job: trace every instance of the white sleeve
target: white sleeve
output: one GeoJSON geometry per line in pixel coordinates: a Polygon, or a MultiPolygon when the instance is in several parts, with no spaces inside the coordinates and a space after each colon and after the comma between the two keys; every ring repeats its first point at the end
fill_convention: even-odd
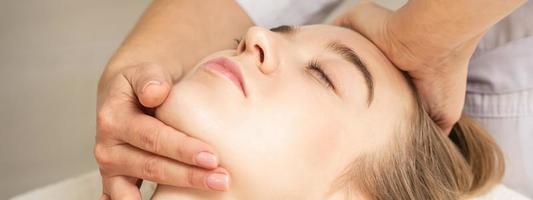
{"type": "Polygon", "coordinates": [[[324,12],[328,12],[332,9],[327,9],[339,4],[342,0],[235,0],[251,18],[256,25],[269,28],[281,25],[299,25],[307,23],[312,19],[317,20],[316,16],[322,16],[324,12]]]}
{"type": "Polygon", "coordinates": [[[525,196],[510,189],[503,185],[499,184],[500,185],[497,185],[484,195],[474,198],[474,200],[503,200],[501,199],[510,200],[532,200],[525,196]]]}

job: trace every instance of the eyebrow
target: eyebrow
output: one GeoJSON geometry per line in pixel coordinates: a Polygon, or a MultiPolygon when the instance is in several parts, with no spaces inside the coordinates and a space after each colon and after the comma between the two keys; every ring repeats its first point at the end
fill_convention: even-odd
{"type": "Polygon", "coordinates": [[[361,60],[354,50],[343,44],[337,41],[332,41],[327,45],[326,49],[327,49],[337,54],[347,61],[353,64],[359,72],[361,72],[365,80],[366,85],[368,90],[368,95],[367,99],[368,107],[371,104],[374,96],[374,88],[373,77],[365,63],[361,60]]]}
{"type": "MultiPolygon", "coordinates": [[[[353,64],[359,72],[361,72],[365,80],[368,92],[367,99],[367,103],[369,107],[372,102],[374,95],[374,89],[373,76],[369,71],[366,65],[353,49],[350,48],[346,45],[338,41],[331,41],[326,47],[326,49],[331,51],[336,54],[337,54],[345,60],[353,64]]],[[[298,28],[293,26],[285,25],[276,27],[272,28],[271,27],[270,31],[284,34],[289,35],[297,33],[298,28]]]]}
{"type": "Polygon", "coordinates": [[[293,34],[297,32],[298,28],[294,26],[284,25],[280,25],[282,26],[275,27],[270,29],[270,31],[280,33],[286,34],[288,35],[293,34]]]}

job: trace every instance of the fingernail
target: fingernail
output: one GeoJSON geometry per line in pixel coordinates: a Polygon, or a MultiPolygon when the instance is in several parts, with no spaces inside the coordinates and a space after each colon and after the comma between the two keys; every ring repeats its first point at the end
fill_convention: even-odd
{"type": "Polygon", "coordinates": [[[199,167],[214,168],[218,165],[217,157],[214,155],[210,153],[206,152],[202,152],[198,154],[195,159],[196,165],[201,166],[199,167]]]}
{"type": "Polygon", "coordinates": [[[229,187],[229,176],[225,174],[217,173],[213,173],[208,176],[206,180],[208,187],[214,190],[223,191],[227,190],[229,187]]]}
{"type": "Polygon", "coordinates": [[[153,81],[148,81],[150,82],[146,83],[142,90],[143,94],[145,92],[148,87],[157,85],[161,85],[162,84],[158,81],[151,80],[153,81]]]}

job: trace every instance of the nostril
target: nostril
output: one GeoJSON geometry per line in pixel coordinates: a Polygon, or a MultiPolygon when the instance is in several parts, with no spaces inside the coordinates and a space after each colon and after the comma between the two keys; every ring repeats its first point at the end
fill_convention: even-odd
{"type": "Polygon", "coordinates": [[[255,47],[259,52],[260,63],[263,63],[264,61],[264,52],[262,48],[258,45],[255,45],[255,47]]]}

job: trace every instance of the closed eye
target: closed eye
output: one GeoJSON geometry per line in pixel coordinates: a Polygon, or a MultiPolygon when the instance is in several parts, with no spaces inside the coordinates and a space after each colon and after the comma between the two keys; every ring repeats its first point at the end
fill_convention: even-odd
{"type": "Polygon", "coordinates": [[[306,69],[310,71],[316,79],[329,88],[335,90],[335,87],[328,75],[326,74],[317,60],[312,60],[312,61],[308,63],[306,69]]]}

